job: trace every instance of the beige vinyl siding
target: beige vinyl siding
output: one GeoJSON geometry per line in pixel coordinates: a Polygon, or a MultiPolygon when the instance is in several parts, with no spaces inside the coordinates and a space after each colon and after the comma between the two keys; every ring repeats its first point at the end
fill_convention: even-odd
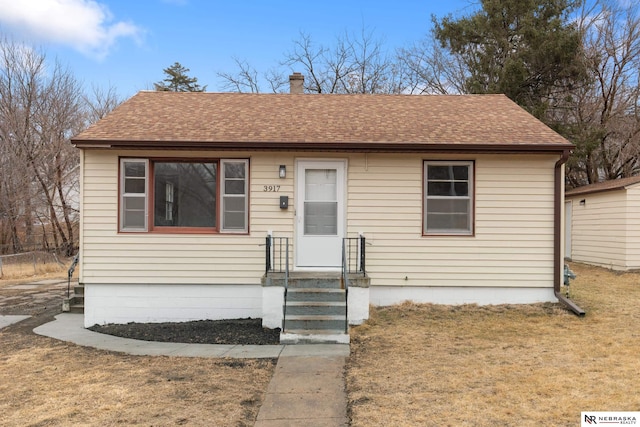
{"type": "MultiPolygon", "coordinates": [[[[278,204],[280,195],[293,195],[293,179],[281,180],[277,175],[280,162],[275,154],[252,157],[245,153],[192,152],[184,156],[203,158],[250,158],[250,235],[238,235],[223,233],[213,235],[205,234],[118,233],[118,155],[129,157],[176,157],[176,152],[153,152],[84,150],[83,201],[83,233],[82,281],[86,283],[124,283],[259,284],[264,268],[264,239],[269,229],[278,235],[291,235],[291,224],[293,220],[293,210],[281,211],[278,204]],[[262,192],[264,185],[280,185],[280,192],[262,192]]],[[[292,160],[287,166],[288,171],[293,171],[292,160]]]]}
{"type": "Polygon", "coordinates": [[[445,155],[358,153],[349,155],[337,153],[286,153],[280,152],[248,153],[191,152],[188,156],[219,158],[250,158],[249,235],[184,235],[148,233],[118,233],[118,156],[137,157],[175,157],[177,152],[103,151],[86,149],[84,153],[83,171],[82,280],[87,283],[124,283],[259,284],[264,270],[264,242],[268,230],[278,237],[289,237],[295,246],[295,165],[297,159],[347,159],[347,235],[352,238],[363,232],[367,240],[367,268],[373,286],[553,287],[553,171],[558,155],[445,155]],[[423,236],[423,160],[471,160],[475,162],[475,236],[423,236]],[[289,210],[279,209],[279,196],[289,196],[289,210]],[[277,178],[280,164],[286,165],[287,179],[277,178]],[[263,191],[265,186],[280,185],[278,192],[263,191]]]}
{"type": "Polygon", "coordinates": [[[553,171],[556,158],[552,156],[490,156],[486,155],[466,156],[444,156],[369,154],[351,157],[349,167],[348,231],[352,235],[361,232],[368,238],[367,255],[367,268],[372,278],[372,285],[395,286],[471,286],[550,287],[553,282],[553,171]],[[475,236],[422,236],[422,185],[424,160],[475,160],[475,236]]]}
{"type": "Polygon", "coordinates": [[[627,269],[640,269],[640,183],[627,188],[627,231],[626,235],[627,261],[627,269]]]}
{"type": "Polygon", "coordinates": [[[627,222],[628,218],[625,193],[625,189],[577,196],[573,197],[572,226],[572,260],[589,263],[615,269],[625,269],[626,252],[627,222]],[[581,204],[582,199],[585,203],[581,204]]]}

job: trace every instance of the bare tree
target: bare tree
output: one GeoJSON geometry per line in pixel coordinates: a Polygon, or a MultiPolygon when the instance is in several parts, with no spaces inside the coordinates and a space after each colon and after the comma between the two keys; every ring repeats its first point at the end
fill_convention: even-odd
{"type": "Polygon", "coordinates": [[[112,88],[105,91],[94,89],[93,99],[84,96],[81,86],[70,71],[57,63],[48,64],[44,54],[29,47],[0,37],[0,222],[0,241],[3,245],[10,244],[11,250],[16,251],[39,244],[34,237],[34,226],[39,220],[41,229],[46,230],[52,241],[43,236],[42,245],[47,248],[52,248],[70,256],[78,244],[77,225],[78,207],[70,198],[77,194],[79,156],[69,142],[70,137],[82,130],[90,123],[102,117],[120,102],[112,88]]]}
{"type": "Polygon", "coordinates": [[[54,237],[60,237],[62,249],[66,255],[71,255],[76,241],[72,217],[76,213],[67,200],[69,193],[68,188],[74,181],[68,179],[68,175],[74,173],[79,162],[78,153],[69,143],[69,138],[84,127],[83,100],[81,86],[69,71],[56,64],[50,79],[39,94],[43,101],[41,107],[37,111],[35,133],[40,146],[30,159],[35,176],[41,186],[41,191],[49,208],[51,222],[55,228],[54,237]],[[60,223],[64,222],[64,231],[60,223]]]}
{"type": "Polygon", "coordinates": [[[302,69],[305,76],[305,88],[308,92],[317,93],[403,93],[406,88],[403,77],[404,69],[394,56],[389,55],[385,50],[383,40],[374,38],[374,32],[363,29],[357,37],[347,33],[337,38],[335,44],[331,47],[316,45],[309,34],[301,33],[299,39],[295,41],[293,49],[286,54],[283,64],[293,69],[302,69]]]}
{"type": "Polygon", "coordinates": [[[248,92],[253,93],[257,93],[261,92],[258,80],[258,73],[246,60],[242,60],[236,57],[233,58],[238,70],[236,73],[219,72],[218,76],[222,78],[224,82],[223,89],[243,93],[248,92]]]}
{"type": "Polygon", "coordinates": [[[44,73],[44,60],[37,53],[25,46],[14,43],[4,38],[0,41],[0,137],[5,164],[3,170],[3,189],[6,197],[5,204],[5,216],[9,224],[10,239],[14,250],[21,250],[25,241],[32,242],[33,228],[32,204],[34,197],[34,191],[32,183],[24,172],[30,168],[29,158],[34,151],[33,134],[34,111],[40,101],[36,93],[38,89],[34,81],[44,73]]]}
{"type": "Polygon", "coordinates": [[[97,86],[93,86],[90,95],[84,95],[83,99],[87,114],[87,124],[93,123],[105,117],[110,112],[123,102],[122,98],[118,94],[116,89],[114,86],[110,86],[105,89],[97,86]]]}
{"type": "MultiPolygon", "coordinates": [[[[383,41],[375,38],[373,31],[363,30],[357,35],[344,34],[338,37],[332,46],[317,45],[308,33],[301,32],[298,39],[293,42],[293,47],[285,54],[280,66],[292,70],[301,70],[305,76],[305,91],[312,93],[402,93],[407,91],[405,74],[406,66],[385,50],[383,41]]],[[[223,81],[223,88],[234,91],[256,93],[261,92],[260,81],[265,81],[273,93],[282,92],[287,86],[288,80],[285,72],[280,69],[272,69],[261,76],[247,61],[234,58],[237,68],[235,72],[221,72],[217,74],[223,81]]]]}
{"type": "Polygon", "coordinates": [[[573,91],[564,121],[566,126],[571,132],[570,137],[578,147],[568,166],[569,183],[574,186],[635,175],[640,172],[640,17],[637,3],[630,2],[625,5],[616,1],[602,0],[589,9],[584,8],[580,21],[584,35],[585,59],[591,75],[591,85],[573,91]]]}
{"type": "Polygon", "coordinates": [[[412,46],[400,50],[399,59],[405,65],[407,72],[407,85],[410,89],[410,93],[419,94],[460,94],[469,92],[466,82],[469,77],[468,70],[460,57],[451,54],[445,49],[432,36],[423,39],[412,46]]]}
{"type": "Polygon", "coordinates": [[[24,172],[26,167],[11,148],[4,132],[4,126],[0,125],[0,253],[20,252],[23,248],[24,233],[20,233],[25,228],[25,197],[30,199],[32,195],[30,183],[24,172]]]}

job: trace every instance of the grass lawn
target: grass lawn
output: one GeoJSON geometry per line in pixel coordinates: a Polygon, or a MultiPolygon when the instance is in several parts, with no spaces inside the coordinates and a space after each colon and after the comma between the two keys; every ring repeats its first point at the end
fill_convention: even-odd
{"type": "MultiPolygon", "coordinates": [[[[579,276],[571,285],[571,298],[588,313],[581,319],[556,304],[520,306],[446,306],[406,304],[394,307],[373,309],[368,323],[352,329],[352,346],[346,374],[350,417],[354,426],[579,426],[580,411],[640,411],[640,273],[617,274],[604,269],[575,264],[571,267],[579,276]]],[[[0,331],[0,426],[133,425],[252,426],[276,364],[271,360],[236,360],[131,356],[85,348],[9,328],[0,331]]]]}
{"type": "MultiPolygon", "coordinates": [[[[178,425],[199,426],[253,426],[266,389],[275,369],[276,360],[220,359],[135,356],[83,347],[33,334],[31,328],[15,326],[0,330],[0,426],[174,426],[178,425]]],[[[39,270],[35,276],[32,265],[8,267],[5,263],[5,278],[0,281],[0,287],[49,278],[66,278],[66,269],[56,265],[39,270]]]]}
{"type": "Polygon", "coordinates": [[[153,426],[253,426],[266,389],[275,368],[275,360],[246,360],[134,356],[91,349],[31,334],[0,330],[0,426],[153,426]]]}
{"type": "Polygon", "coordinates": [[[621,274],[590,266],[571,264],[572,269],[578,276],[571,284],[571,298],[588,313],[582,319],[553,303],[523,306],[451,306],[404,304],[399,306],[373,309],[368,323],[352,329],[351,355],[347,367],[347,388],[352,426],[580,426],[580,411],[640,411],[640,273],[621,274]]]}

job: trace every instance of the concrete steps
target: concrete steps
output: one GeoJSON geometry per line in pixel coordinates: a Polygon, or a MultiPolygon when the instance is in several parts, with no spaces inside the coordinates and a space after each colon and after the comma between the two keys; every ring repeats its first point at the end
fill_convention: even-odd
{"type": "Polygon", "coordinates": [[[330,301],[332,302],[316,301],[311,302],[307,301],[293,301],[289,301],[287,305],[287,315],[319,315],[330,316],[335,315],[342,316],[346,311],[346,303],[343,301],[330,301]]]}
{"type": "Polygon", "coordinates": [[[289,288],[287,295],[287,302],[326,302],[324,303],[333,302],[345,302],[345,293],[344,289],[313,288],[289,288]]]}
{"type": "Polygon", "coordinates": [[[286,330],[292,329],[295,330],[328,330],[332,331],[339,330],[345,330],[345,320],[346,316],[345,314],[339,315],[316,315],[312,314],[292,315],[288,313],[285,320],[286,326],[286,330]]]}
{"type": "Polygon", "coordinates": [[[63,301],[63,312],[78,313],[84,313],[84,286],[80,284],[73,287],[73,294],[67,300],[66,297],[63,301]]]}
{"type": "Polygon", "coordinates": [[[289,285],[285,300],[285,317],[280,340],[281,344],[312,343],[349,343],[347,320],[346,292],[341,287],[341,281],[339,275],[324,274],[299,276],[289,278],[289,285]]]}

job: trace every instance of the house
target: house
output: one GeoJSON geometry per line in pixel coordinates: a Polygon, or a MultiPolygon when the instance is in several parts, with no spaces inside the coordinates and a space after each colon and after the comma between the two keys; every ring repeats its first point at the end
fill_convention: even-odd
{"type": "Polygon", "coordinates": [[[351,325],[368,319],[369,305],[390,305],[407,300],[451,304],[529,303],[561,299],[563,167],[572,145],[503,95],[439,96],[391,95],[311,95],[295,89],[301,75],[292,75],[292,94],[140,92],[71,141],[81,150],[81,280],[85,287],[85,325],[112,323],[178,321],[251,317],[262,318],[265,327],[282,327],[284,316],[296,316],[286,294],[291,286],[321,288],[320,278],[333,277],[341,290],[348,289],[344,309],[351,325]],[[302,284],[301,280],[316,280],[316,285],[302,284]]]}
{"type": "Polygon", "coordinates": [[[567,191],[565,195],[565,224],[566,236],[565,257],[578,261],[617,270],[625,270],[640,269],[640,176],[612,180],[584,186],[567,191]]]}

